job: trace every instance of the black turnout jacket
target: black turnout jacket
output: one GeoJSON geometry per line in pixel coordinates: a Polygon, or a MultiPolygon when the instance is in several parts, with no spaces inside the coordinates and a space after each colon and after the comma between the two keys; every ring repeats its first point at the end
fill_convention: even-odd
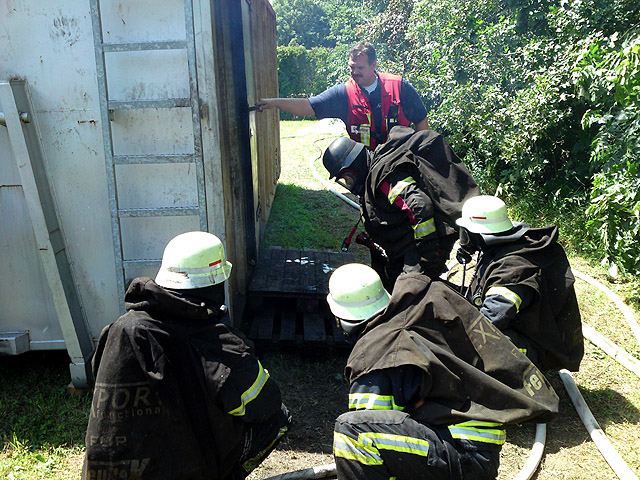
{"type": "Polygon", "coordinates": [[[422,382],[417,398],[419,407],[411,413],[411,417],[422,423],[434,426],[445,426],[467,421],[494,422],[506,424],[533,420],[543,423],[554,419],[558,411],[558,397],[542,373],[496,328],[468,301],[443,282],[418,273],[404,273],[399,276],[389,304],[383,312],[370,321],[361,337],[356,342],[348,360],[345,373],[350,383],[369,373],[408,366],[418,367],[422,372],[422,382]]]}
{"type": "Polygon", "coordinates": [[[470,285],[470,294],[475,303],[487,308],[488,316],[492,316],[491,287],[503,287],[517,291],[524,288],[524,293],[529,292],[527,302],[520,307],[508,324],[503,321],[500,327],[519,346],[519,338],[535,350],[531,355],[542,370],[565,368],[574,371],[578,370],[584,351],[581,317],[574,288],[575,280],[565,253],[558,241],[558,226],[549,226],[542,228],[531,228],[515,241],[502,242],[499,236],[483,235],[486,244],[479,259],[476,274],[470,285]]]}
{"type": "Polygon", "coordinates": [[[282,403],[280,389],[260,364],[248,342],[240,332],[218,321],[217,313],[162,288],[149,278],[136,278],[130,286],[125,297],[128,312],[102,331],[93,364],[96,381],[86,437],[86,454],[83,470],[83,479],[217,479],[227,477],[242,455],[244,424],[263,422],[280,411],[282,403]]]}
{"type": "Polygon", "coordinates": [[[439,263],[444,265],[457,238],[459,229],[455,222],[460,217],[463,203],[469,198],[480,194],[477,184],[466,167],[449,146],[443,136],[432,130],[428,130],[416,132],[408,127],[396,126],[391,129],[387,142],[377,147],[370,162],[364,193],[361,199],[362,215],[365,228],[374,242],[382,246],[391,261],[401,258],[415,245],[414,232],[405,212],[390,202],[381,188],[382,183],[392,176],[404,175],[411,176],[416,182],[416,187],[427,195],[432,204],[434,222],[437,235],[437,242],[435,246],[427,244],[417,246],[423,258],[433,258],[433,252],[422,251],[426,249],[438,250],[439,263]]]}

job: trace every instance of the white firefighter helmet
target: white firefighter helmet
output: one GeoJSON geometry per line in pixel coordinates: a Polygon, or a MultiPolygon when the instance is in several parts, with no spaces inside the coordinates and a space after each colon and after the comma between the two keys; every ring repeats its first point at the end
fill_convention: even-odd
{"type": "Polygon", "coordinates": [[[495,234],[505,232],[512,229],[514,226],[509,217],[505,203],[496,196],[480,195],[468,199],[464,204],[462,210],[462,216],[455,223],[473,233],[486,234],[495,234]]]}
{"type": "Polygon", "coordinates": [[[341,266],[334,271],[329,280],[329,293],[327,297],[327,301],[333,314],[339,319],[341,328],[347,333],[351,333],[360,326],[368,321],[371,317],[385,308],[389,302],[389,295],[383,286],[380,277],[372,268],[363,264],[353,263],[341,266]]]}
{"type": "Polygon", "coordinates": [[[221,283],[228,279],[233,265],[227,261],[223,244],[218,237],[210,233],[199,231],[193,231],[178,235],[171,240],[165,248],[160,269],[155,279],[156,283],[166,288],[181,289],[193,289],[207,287],[221,283]]]}

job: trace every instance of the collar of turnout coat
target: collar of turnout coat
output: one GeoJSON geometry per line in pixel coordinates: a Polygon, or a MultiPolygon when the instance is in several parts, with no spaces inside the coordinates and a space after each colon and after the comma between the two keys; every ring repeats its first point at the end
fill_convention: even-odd
{"type": "Polygon", "coordinates": [[[138,277],[133,280],[127,290],[125,297],[125,306],[127,310],[144,311],[148,313],[154,318],[166,321],[182,321],[215,320],[219,317],[219,313],[214,306],[209,305],[183,297],[156,284],[153,279],[146,277],[138,277]]]}

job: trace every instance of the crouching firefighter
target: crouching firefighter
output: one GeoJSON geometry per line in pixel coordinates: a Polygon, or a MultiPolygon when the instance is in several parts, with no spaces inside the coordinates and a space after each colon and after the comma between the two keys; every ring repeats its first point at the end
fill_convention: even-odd
{"type": "Polygon", "coordinates": [[[465,200],[480,193],[475,180],[441,135],[431,130],[414,132],[410,127],[396,126],[391,129],[387,142],[370,152],[363,145],[345,137],[334,140],[324,152],[323,163],[333,179],[360,198],[361,214],[365,230],[374,244],[378,245],[386,255],[382,255],[375,249],[371,249],[371,265],[381,278],[386,289],[390,291],[404,264],[404,258],[408,252],[420,256],[423,271],[434,278],[446,271],[446,262],[458,237],[458,227],[455,222],[460,217],[462,206],[465,200]]]}
{"type": "Polygon", "coordinates": [[[463,207],[462,216],[459,220],[461,250],[456,258],[463,263],[471,259],[472,254],[479,251],[475,273],[465,294],[487,319],[503,332],[543,371],[564,368],[577,372],[584,352],[584,344],[580,312],[574,288],[575,280],[564,250],[558,242],[558,228],[554,225],[541,228],[530,228],[526,223],[510,221],[505,203],[497,197],[483,195],[468,200],[463,207]]]}
{"type": "Polygon", "coordinates": [[[102,331],[92,366],[96,381],[86,437],[86,452],[82,475],[83,480],[140,479],[165,480],[190,479],[195,480],[242,479],[265,458],[289,428],[292,419],[282,401],[279,387],[254,355],[253,348],[241,333],[227,324],[224,286],[233,266],[227,261],[222,243],[216,236],[205,232],[189,232],[177,236],[166,245],[157,278],[135,278],[127,289],[125,299],[128,312],[102,331]]]}
{"type": "Polygon", "coordinates": [[[557,416],[559,400],[546,378],[514,345],[467,301],[443,281],[433,280],[413,267],[399,275],[391,298],[383,287],[379,277],[370,267],[359,264],[349,264],[338,268],[330,277],[328,303],[340,326],[355,342],[344,371],[350,384],[349,411],[336,419],[333,446],[338,478],[344,480],[365,479],[369,480],[464,479],[484,480],[497,478],[500,451],[505,441],[504,424],[531,421],[548,422],[557,416]]]}

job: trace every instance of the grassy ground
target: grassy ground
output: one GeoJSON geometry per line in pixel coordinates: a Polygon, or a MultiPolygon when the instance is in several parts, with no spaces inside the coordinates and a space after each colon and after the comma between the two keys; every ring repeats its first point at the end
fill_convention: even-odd
{"type": "MultiPolygon", "coordinates": [[[[0,477],[14,480],[31,479],[71,480],[79,478],[83,454],[84,436],[92,393],[69,395],[66,388],[69,382],[68,359],[63,353],[34,353],[19,357],[0,357],[0,477]]],[[[327,175],[317,158],[334,137],[325,130],[317,131],[317,122],[283,122],[281,126],[283,161],[281,178],[263,245],[337,250],[357,220],[357,211],[326,191],[310,170],[312,163],[325,179],[327,175]]],[[[333,422],[336,416],[346,410],[347,385],[341,373],[346,359],[344,352],[321,358],[274,352],[262,355],[261,361],[282,387],[285,402],[294,415],[294,428],[249,480],[259,480],[279,473],[333,462],[331,450],[333,422]]],[[[587,341],[586,354],[580,370],[574,376],[581,392],[603,430],[633,471],[640,473],[640,380],[587,341]]],[[[545,455],[536,479],[613,480],[617,477],[599,453],[576,413],[557,374],[548,375],[561,400],[561,417],[549,425],[545,455]]],[[[620,314],[607,298],[585,282],[577,280],[576,288],[584,321],[640,359],[640,347],[620,314]]],[[[534,437],[535,425],[508,427],[508,439],[501,456],[500,480],[512,479],[524,464],[534,437]]],[[[624,291],[626,285],[609,283],[603,275],[580,258],[575,257],[570,260],[576,269],[596,277],[614,290],[624,291]]],[[[358,261],[367,262],[368,254],[362,245],[351,245],[358,261]]]]}

